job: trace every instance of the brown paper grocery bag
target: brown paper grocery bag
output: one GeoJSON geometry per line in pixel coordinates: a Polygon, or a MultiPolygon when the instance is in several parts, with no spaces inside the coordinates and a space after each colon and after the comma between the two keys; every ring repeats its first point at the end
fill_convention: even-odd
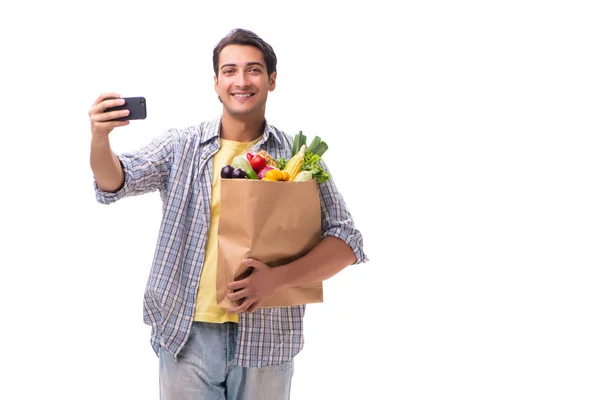
{"type": "MultiPolygon", "coordinates": [[[[321,240],[321,217],[320,202],[316,181],[300,182],[278,182],[243,179],[221,179],[221,201],[218,231],[217,304],[225,308],[233,307],[234,303],[227,298],[227,284],[245,272],[241,262],[244,258],[254,258],[274,267],[280,266],[304,255],[321,240]]],[[[323,302],[322,282],[300,287],[283,289],[261,304],[260,308],[287,306],[323,302]]]]}

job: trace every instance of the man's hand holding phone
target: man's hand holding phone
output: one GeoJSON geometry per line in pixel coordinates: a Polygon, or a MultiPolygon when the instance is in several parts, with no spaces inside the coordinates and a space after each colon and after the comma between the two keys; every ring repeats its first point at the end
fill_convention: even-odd
{"type": "Polygon", "coordinates": [[[124,186],[124,172],[118,159],[111,149],[108,136],[114,128],[128,125],[130,119],[146,119],[146,101],[144,97],[122,98],[116,93],[105,93],[98,97],[89,111],[92,133],[90,163],[98,188],[104,191],[115,192],[124,186]]]}
{"type": "Polygon", "coordinates": [[[119,94],[115,93],[106,93],[99,96],[91,107],[89,113],[91,124],[92,135],[96,137],[99,135],[108,135],[114,128],[128,125],[131,119],[146,119],[146,101],[144,97],[121,98],[119,94]]]}

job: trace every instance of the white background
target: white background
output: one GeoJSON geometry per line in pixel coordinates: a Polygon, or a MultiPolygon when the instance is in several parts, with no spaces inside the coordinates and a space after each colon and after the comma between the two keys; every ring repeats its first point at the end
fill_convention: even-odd
{"type": "Polygon", "coordinates": [[[213,90],[212,47],[235,26],[253,30],[273,45],[278,57],[278,85],[268,100],[267,121],[286,131],[322,136],[331,147],[325,157],[364,237],[369,263],[349,268],[325,283],[326,303],[307,307],[306,346],[297,358],[292,399],[308,399],[579,399],[600,399],[599,251],[600,225],[599,200],[600,15],[593,1],[425,1],[396,3],[373,0],[359,3],[307,2],[181,2],[119,1],[78,2],[56,1],[5,2],[0,8],[1,58],[0,89],[2,185],[0,275],[2,399],[158,399],[158,365],[149,343],[151,329],[142,323],[142,299],[161,215],[158,193],[127,199],[107,207],[95,202],[89,165],[89,107],[101,92],[147,97],[149,117],[111,134],[115,152],[139,148],[170,127],[183,127],[219,116],[220,108],[213,90]]]}

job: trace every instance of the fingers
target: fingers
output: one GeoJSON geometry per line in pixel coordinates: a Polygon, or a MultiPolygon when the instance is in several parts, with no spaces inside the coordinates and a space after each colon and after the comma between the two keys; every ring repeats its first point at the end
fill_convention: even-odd
{"type": "Polygon", "coordinates": [[[252,267],[259,266],[254,264],[259,264],[261,263],[256,260],[251,258],[246,259],[242,260],[242,264],[249,267],[252,266],[252,267]]]}
{"type": "Polygon", "coordinates": [[[120,98],[120,94],[119,94],[115,92],[111,92],[107,93],[104,93],[99,96],[95,101],[92,106],[92,107],[97,105],[101,103],[106,99],[109,98],[120,98]]]}
{"type": "Polygon", "coordinates": [[[241,304],[234,308],[228,310],[229,313],[238,313],[246,311],[253,303],[253,301],[249,299],[245,299],[241,304]]]}
{"type": "Polygon", "coordinates": [[[106,109],[123,105],[126,101],[123,99],[120,98],[116,99],[104,100],[101,102],[93,105],[89,111],[90,118],[92,115],[99,114],[103,114],[106,109]]]}
{"type": "Polygon", "coordinates": [[[244,298],[249,296],[250,294],[249,290],[247,289],[243,289],[236,292],[231,292],[227,294],[227,297],[231,300],[236,301],[244,298]]]}
{"type": "Polygon", "coordinates": [[[127,116],[131,112],[128,110],[116,110],[118,111],[103,112],[95,113],[97,112],[91,113],[90,111],[90,119],[94,122],[103,122],[127,116]]]}
{"type": "MultiPolygon", "coordinates": [[[[131,113],[128,109],[104,112],[107,108],[120,106],[126,103],[124,99],[116,98],[118,99],[102,100],[100,103],[96,104],[90,109],[89,114],[93,129],[98,128],[106,130],[111,130],[117,127],[128,125],[130,121],[112,121],[115,119],[125,117],[131,113]]],[[[105,97],[113,95],[113,93],[102,95],[98,99],[105,99],[105,97]]]]}
{"type": "Polygon", "coordinates": [[[250,279],[248,278],[243,279],[231,282],[227,285],[227,288],[232,291],[239,289],[245,288],[250,283],[250,279]]]}
{"type": "Polygon", "coordinates": [[[107,135],[115,128],[129,125],[130,121],[126,120],[122,121],[116,121],[116,119],[128,116],[131,112],[128,110],[116,110],[105,112],[106,109],[123,105],[126,101],[120,97],[120,93],[112,92],[101,94],[96,100],[88,112],[90,118],[92,134],[93,136],[100,135],[102,136],[107,135]]]}
{"type": "Polygon", "coordinates": [[[248,267],[252,267],[256,269],[263,269],[268,268],[268,265],[258,260],[250,258],[242,260],[243,265],[248,267]]]}

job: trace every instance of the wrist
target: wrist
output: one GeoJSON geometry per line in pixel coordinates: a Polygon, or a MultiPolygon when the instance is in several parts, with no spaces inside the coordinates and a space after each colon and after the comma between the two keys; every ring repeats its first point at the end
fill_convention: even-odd
{"type": "Polygon", "coordinates": [[[92,147],[110,147],[110,143],[108,137],[108,135],[100,134],[92,134],[91,143],[92,147]]]}
{"type": "Polygon", "coordinates": [[[276,290],[286,289],[293,286],[293,277],[291,273],[291,264],[285,264],[277,267],[272,267],[274,279],[276,286],[276,290]]]}

